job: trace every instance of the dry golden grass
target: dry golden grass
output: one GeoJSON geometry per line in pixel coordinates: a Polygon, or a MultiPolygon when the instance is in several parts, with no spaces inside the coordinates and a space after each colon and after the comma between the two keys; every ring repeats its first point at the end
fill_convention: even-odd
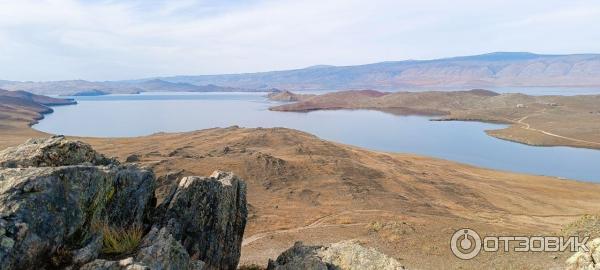
{"type": "Polygon", "coordinates": [[[99,227],[103,234],[103,240],[102,253],[105,254],[115,255],[116,254],[127,254],[131,253],[136,250],[140,243],[144,234],[143,230],[141,226],[135,225],[129,228],[116,228],[105,223],[101,223],[99,227]]]}
{"type": "Polygon", "coordinates": [[[600,237],[600,215],[594,215],[586,214],[579,219],[573,222],[567,224],[563,226],[561,230],[561,234],[567,236],[590,236],[591,238],[600,237]]]}

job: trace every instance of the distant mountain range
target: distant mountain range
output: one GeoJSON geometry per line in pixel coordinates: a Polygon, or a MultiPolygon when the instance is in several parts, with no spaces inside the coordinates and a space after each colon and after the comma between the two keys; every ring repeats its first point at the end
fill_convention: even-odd
{"type": "Polygon", "coordinates": [[[175,82],[171,82],[159,79],[145,79],[147,80],[125,81],[113,81],[93,82],[82,80],[36,82],[0,81],[0,89],[27,91],[33,93],[45,95],[82,96],[92,96],[119,93],[120,94],[128,94],[144,92],[219,92],[246,91],[253,91],[250,89],[246,89],[213,85],[214,84],[202,85],[196,85],[187,83],[175,82]]]}
{"type": "Polygon", "coordinates": [[[548,55],[544,55],[522,52],[497,52],[488,54],[429,60],[414,60],[385,62],[353,66],[337,66],[319,65],[302,69],[239,74],[180,76],[153,78],[139,80],[96,82],[83,81],[27,82],[0,81],[0,88],[12,90],[24,90],[40,94],[74,94],[133,93],[145,91],[255,91],[281,89],[297,91],[308,90],[337,90],[360,89],[389,90],[416,89],[456,89],[498,87],[538,86],[551,87],[600,87],[600,54],[548,55]]]}

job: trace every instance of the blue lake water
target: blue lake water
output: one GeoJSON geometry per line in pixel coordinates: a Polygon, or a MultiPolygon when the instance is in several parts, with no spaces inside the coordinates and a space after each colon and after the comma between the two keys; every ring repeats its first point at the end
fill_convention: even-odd
{"type": "Polygon", "coordinates": [[[56,134],[98,137],[124,137],[146,135],[158,132],[177,132],[236,125],[243,127],[287,127],[312,133],[324,139],[380,151],[412,153],[441,158],[489,168],[533,174],[554,176],[600,183],[600,151],[565,147],[534,147],[496,139],[485,134],[485,130],[502,128],[503,125],[473,122],[445,122],[429,121],[429,117],[413,116],[397,116],[376,111],[360,110],[315,111],[307,113],[273,112],[267,109],[277,103],[266,100],[263,93],[147,93],[138,95],[114,95],[91,97],[77,97],[78,105],[53,107],[55,111],[33,127],[39,130],[56,134]]]}

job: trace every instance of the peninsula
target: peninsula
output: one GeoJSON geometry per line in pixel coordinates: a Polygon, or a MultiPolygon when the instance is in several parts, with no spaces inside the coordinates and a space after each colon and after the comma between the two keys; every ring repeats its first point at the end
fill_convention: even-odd
{"type": "Polygon", "coordinates": [[[510,126],[504,129],[486,131],[489,135],[502,139],[537,146],[565,146],[600,149],[600,95],[556,96],[536,96],[514,93],[500,94],[486,90],[477,89],[466,91],[382,92],[371,90],[341,91],[315,96],[305,97],[294,103],[275,106],[269,109],[276,111],[288,111],[303,112],[317,110],[356,109],[373,109],[398,114],[409,114],[435,116],[434,120],[480,121],[509,124],[510,126]]]}

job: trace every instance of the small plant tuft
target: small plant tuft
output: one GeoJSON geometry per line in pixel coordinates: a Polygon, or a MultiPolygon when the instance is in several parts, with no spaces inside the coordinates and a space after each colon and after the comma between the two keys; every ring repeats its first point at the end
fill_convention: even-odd
{"type": "Polygon", "coordinates": [[[70,251],[64,247],[60,246],[62,247],[57,248],[57,249],[50,259],[50,264],[51,262],[52,266],[57,267],[65,266],[71,263],[72,261],[72,255],[70,251]]]}
{"type": "Polygon", "coordinates": [[[116,228],[105,223],[104,223],[99,226],[103,234],[103,242],[102,253],[105,254],[115,255],[120,254],[127,254],[131,253],[135,251],[139,245],[143,236],[143,230],[141,226],[135,225],[129,228],[116,228]]]}

